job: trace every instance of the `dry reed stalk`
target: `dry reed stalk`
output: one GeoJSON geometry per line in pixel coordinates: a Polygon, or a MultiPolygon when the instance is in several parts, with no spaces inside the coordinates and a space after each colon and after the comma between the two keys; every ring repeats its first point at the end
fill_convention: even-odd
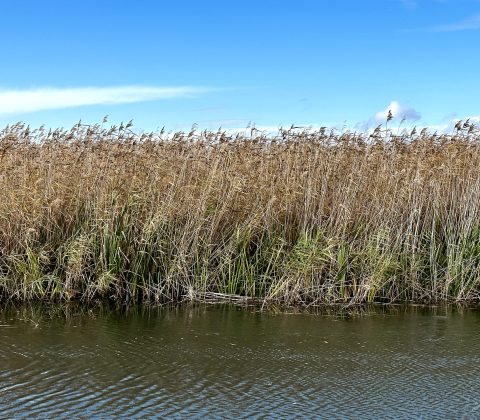
{"type": "Polygon", "coordinates": [[[0,293],[3,297],[24,300],[43,298],[62,300],[108,298],[124,301],[175,301],[202,296],[230,296],[293,304],[388,301],[477,301],[480,294],[480,132],[466,121],[450,135],[429,134],[425,130],[395,135],[389,130],[376,130],[373,135],[300,130],[280,130],[277,136],[268,137],[253,129],[251,135],[229,135],[225,132],[155,133],[136,135],[128,126],[107,128],[79,124],[67,131],[32,130],[20,123],[0,131],[0,293]]]}

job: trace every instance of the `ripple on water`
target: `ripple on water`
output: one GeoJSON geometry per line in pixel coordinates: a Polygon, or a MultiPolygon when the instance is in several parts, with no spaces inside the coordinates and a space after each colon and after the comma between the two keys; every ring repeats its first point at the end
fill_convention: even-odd
{"type": "Polygon", "coordinates": [[[462,315],[454,313],[440,320],[414,311],[391,317],[378,316],[362,317],[355,320],[334,320],[319,316],[257,315],[244,311],[210,308],[192,313],[188,309],[171,314],[162,312],[121,316],[109,313],[93,318],[80,316],[76,325],[57,319],[42,321],[38,327],[14,319],[12,328],[0,329],[0,411],[3,417],[51,417],[68,417],[72,415],[142,417],[152,415],[202,417],[206,415],[247,417],[260,415],[285,416],[322,414],[329,417],[397,418],[402,416],[451,417],[473,417],[480,412],[480,345],[478,333],[480,315],[476,311],[462,315]]]}

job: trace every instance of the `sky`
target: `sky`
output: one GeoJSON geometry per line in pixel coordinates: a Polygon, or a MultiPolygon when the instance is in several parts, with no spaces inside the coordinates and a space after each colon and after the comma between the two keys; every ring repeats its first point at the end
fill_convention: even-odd
{"type": "Polygon", "coordinates": [[[480,0],[300,0],[162,1],[84,0],[80,1],[50,0],[0,0],[0,126],[22,121],[32,126],[70,127],[80,120],[86,123],[100,123],[106,114],[110,123],[133,120],[136,130],[185,130],[194,124],[203,129],[238,129],[252,124],[265,129],[291,125],[317,127],[321,126],[366,129],[382,123],[391,109],[397,123],[441,130],[448,128],[454,120],[468,118],[480,122],[480,0]]]}

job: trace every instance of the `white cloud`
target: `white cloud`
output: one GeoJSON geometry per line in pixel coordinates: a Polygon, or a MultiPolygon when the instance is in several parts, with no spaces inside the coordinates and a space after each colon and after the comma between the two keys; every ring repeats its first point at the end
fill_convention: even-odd
{"type": "MultiPolygon", "coordinates": [[[[465,121],[469,120],[469,122],[477,126],[480,124],[480,115],[468,116],[462,118],[458,118],[458,117],[447,120],[444,118],[435,124],[430,124],[424,125],[417,127],[417,130],[425,128],[431,133],[435,132],[439,134],[451,134],[454,130],[456,124],[460,121],[464,123],[465,121]]],[[[409,126],[413,129],[413,124],[409,126]]]]}
{"type": "Polygon", "coordinates": [[[438,32],[453,32],[467,30],[471,30],[480,29],[480,13],[479,13],[461,21],[448,24],[435,26],[430,28],[431,31],[438,32]]]}
{"type": "Polygon", "coordinates": [[[418,5],[416,0],[400,0],[400,1],[403,5],[405,7],[409,9],[413,9],[417,8],[418,5]]]}
{"type": "Polygon", "coordinates": [[[336,125],[327,123],[323,124],[288,125],[257,125],[251,122],[247,125],[241,126],[232,126],[221,130],[231,135],[240,134],[249,136],[250,134],[257,135],[261,135],[274,136],[280,133],[280,129],[287,130],[292,130],[295,132],[314,132],[319,130],[322,128],[332,129],[336,131],[344,131],[348,129],[346,126],[336,125]]]}
{"type": "Polygon", "coordinates": [[[387,118],[389,111],[392,113],[394,119],[403,119],[407,121],[416,121],[421,118],[421,114],[413,108],[408,106],[402,105],[396,101],[392,101],[385,109],[376,113],[373,119],[378,122],[385,122],[387,118]]]}
{"type": "Polygon", "coordinates": [[[200,120],[195,123],[200,127],[206,127],[210,129],[227,128],[237,128],[241,126],[245,127],[249,124],[249,120],[244,119],[240,119],[230,118],[232,119],[227,119],[205,120],[200,120]]]}
{"type": "Polygon", "coordinates": [[[469,122],[477,126],[480,124],[480,115],[475,116],[469,116],[462,118],[454,118],[440,123],[435,125],[430,125],[426,127],[432,132],[435,132],[443,134],[449,134],[453,132],[456,124],[460,121],[464,123],[465,121],[469,120],[469,122]]]}
{"type": "Polygon", "coordinates": [[[192,96],[196,94],[207,92],[209,89],[198,87],[164,87],[142,86],[120,86],[118,87],[97,87],[63,88],[46,87],[42,88],[22,90],[0,90],[0,116],[28,113],[45,110],[60,109],[91,105],[101,105],[130,103],[192,96]]]}

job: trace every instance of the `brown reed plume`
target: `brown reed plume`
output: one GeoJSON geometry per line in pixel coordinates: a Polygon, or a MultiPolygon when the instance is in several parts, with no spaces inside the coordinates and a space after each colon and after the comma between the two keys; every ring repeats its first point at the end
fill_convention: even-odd
{"type": "Polygon", "coordinates": [[[171,301],[227,298],[238,301],[247,299],[292,304],[310,304],[344,302],[351,304],[376,301],[474,301],[480,296],[480,132],[470,121],[459,122],[451,134],[432,134],[424,130],[394,135],[391,130],[379,128],[372,133],[337,133],[323,128],[319,130],[281,129],[274,137],[255,130],[243,135],[218,131],[134,134],[130,124],[107,128],[78,124],[70,130],[32,130],[20,123],[0,131],[0,294],[5,298],[28,300],[41,298],[62,300],[107,298],[122,301],[171,301]]]}

